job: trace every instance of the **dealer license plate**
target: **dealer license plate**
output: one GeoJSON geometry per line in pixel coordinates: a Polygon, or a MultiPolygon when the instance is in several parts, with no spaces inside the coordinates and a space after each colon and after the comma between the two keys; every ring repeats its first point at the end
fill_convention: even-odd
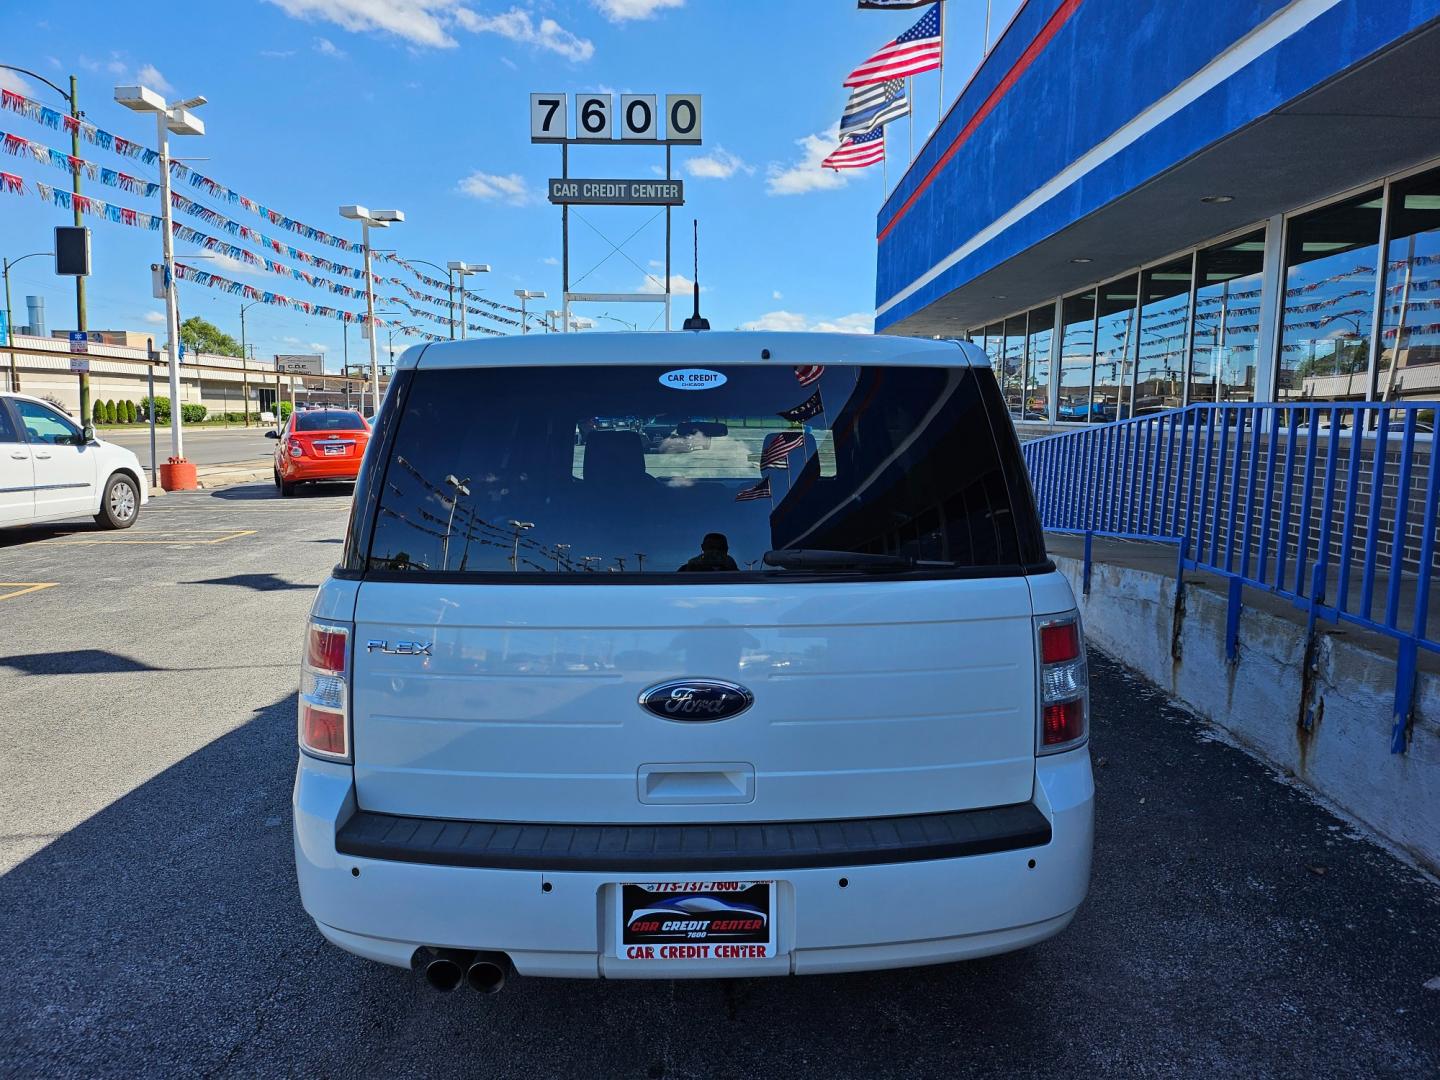
{"type": "Polygon", "coordinates": [[[344,445],[334,444],[332,445],[325,445],[324,450],[326,455],[335,456],[342,455],[345,451],[344,445]]]}
{"type": "Polygon", "coordinates": [[[721,965],[735,961],[762,959],[777,956],[773,881],[695,881],[656,883],[626,883],[619,885],[617,952],[620,959],[633,960],[712,962],[721,965]]]}

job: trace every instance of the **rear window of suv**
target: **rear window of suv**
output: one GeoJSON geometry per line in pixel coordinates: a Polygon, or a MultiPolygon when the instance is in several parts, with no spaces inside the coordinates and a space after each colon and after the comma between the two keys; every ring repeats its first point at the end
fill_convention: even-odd
{"type": "Polygon", "coordinates": [[[363,500],[374,512],[368,537],[351,541],[348,569],[387,574],[445,573],[623,581],[677,573],[705,573],[717,582],[736,574],[786,575],[794,570],[764,564],[765,552],[785,548],[899,556],[954,573],[1025,571],[1045,563],[1043,544],[1014,436],[989,369],[881,366],[733,366],[699,374],[679,366],[489,368],[418,371],[401,376],[387,455],[363,500]],[[693,377],[707,388],[680,392],[675,383],[693,377]]]}

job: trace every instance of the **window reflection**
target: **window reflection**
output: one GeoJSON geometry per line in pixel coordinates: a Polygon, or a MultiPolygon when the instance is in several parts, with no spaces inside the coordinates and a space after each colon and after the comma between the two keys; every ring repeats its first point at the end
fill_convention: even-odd
{"type": "Polygon", "coordinates": [[[1193,256],[1188,256],[1145,271],[1141,277],[1141,308],[1136,381],[1132,414],[1140,415],[1181,407],[1185,349],[1189,317],[1190,295],[1193,276],[1193,256]]]}
{"type": "Polygon", "coordinates": [[[1367,397],[1369,348],[1382,204],[1379,190],[1292,219],[1287,230],[1285,304],[1277,390],[1278,399],[1350,399],[1367,397]]]}
{"type": "Polygon", "coordinates": [[[1197,276],[1191,368],[1188,383],[1188,402],[1254,400],[1265,233],[1261,230],[1197,253],[1197,276]]]}
{"type": "Polygon", "coordinates": [[[1440,362],[1440,168],[1393,184],[1390,195],[1390,229],[1378,364],[1378,381],[1375,393],[1380,400],[1434,396],[1437,386],[1436,364],[1440,362]]]}
{"type": "Polygon", "coordinates": [[[1022,401],[1022,391],[1026,358],[1026,316],[1022,314],[1005,320],[1002,342],[1000,369],[997,371],[1007,407],[1013,416],[1020,416],[1022,401]]]}
{"type": "Polygon", "coordinates": [[[1097,307],[1095,376],[1089,419],[1094,423],[1126,418],[1129,414],[1128,389],[1131,383],[1134,350],[1138,275],[1131,275],[1103,286],[1098,290],[1097,307]]]}
{"type": "Polygon", "coordinates": [[[1061,346],[1060,379],[1057,408],[1057,419],[1063,421],[1085,421],[1091,412],[1091,385],[1095,338],[1094,325],[1096,292],[1092,291],[1064,299],[1062,310],[1063,325],[1061,346]]]}
{"type": "Polygon", "coordinates": [[[1027,316],[1027,362],[1025,367],[1022,418],[1028,420],[1047,420],[1048,416],[1052,342],[1054,326],[1054,304],[1046,304],[1030,311],[1027,316]]]}

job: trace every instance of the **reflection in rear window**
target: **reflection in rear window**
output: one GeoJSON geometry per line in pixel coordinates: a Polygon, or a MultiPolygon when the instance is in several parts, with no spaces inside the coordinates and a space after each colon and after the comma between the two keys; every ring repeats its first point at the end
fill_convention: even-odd
{"type": "Polygon", "coordinates": [[[678,391],[662,383],[668,368],[650,366],[505,368],[417,371],[412,376],[379,492],[368,565],[372,570],[561,575],[698,571],[785,573],[762,564],[767,549],[804,548],[901,555],[971,568],[1024,567],[1044,562],[1043,547],[1007,420],[998,439],[991,419],[1002,408],[989,369],[819,365],[811,368],[740,366],[724,369],[721,384],[702,391],[678,391]]]}
{"type": "Polygon", "coordinates": [[[313,410],[296,414],[295,427],[296,431],[349,431],[364,430],[365,423],[356,411],[313,410]]]}

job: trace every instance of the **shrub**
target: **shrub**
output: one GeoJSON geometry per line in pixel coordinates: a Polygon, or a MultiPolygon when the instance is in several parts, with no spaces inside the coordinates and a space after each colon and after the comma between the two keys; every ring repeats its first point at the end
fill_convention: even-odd
{"type": "Polygon", "coordinates": [[[158,424],[168,423],[170,418],[170,401],[168,397],[157,396],[153,400],[147,397],[142,403],[144,418],[148,420],[150,416],[152,405],[155,419],[158,424]]]}
{"type": "Polygon", "coordinates": [[[181,406],[182,421],[186,423],[198,423],[204,420],[208,410],[204,405],[187,403],[181,406]]]}
{"type": "Polygon", "coordinates": [[[104,413],[104,422],[108,424],[112,424],[116,423],[116,402],[112,399],[105,402],[104,413]]]}
{"type": "Polygon", "coordinates": [[[292,404],[287,401],[280,401],[278,408],[278,414],[282,423],[288,420],[292,411],[292,404]]]}
{"type": "Polygon", "coordinates": [[[104,403],[98,399],[93,402],[92,413],[92,424],[98,425],[105,423],[105,416],[104,403]]]}
{"type": "Polygon", "coordinates": [[[135,402],[131,400],[124,401],[125,423],[132,423],[136,422],[137,416],[137,408],[135,402]]]}

